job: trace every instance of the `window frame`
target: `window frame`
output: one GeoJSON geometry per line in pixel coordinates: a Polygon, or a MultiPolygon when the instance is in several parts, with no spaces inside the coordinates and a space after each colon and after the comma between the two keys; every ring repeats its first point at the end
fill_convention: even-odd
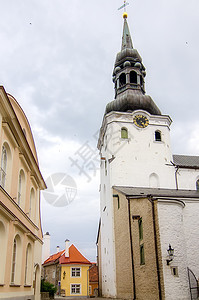
{"type": "Polygon", "coordinates": [[[162,134],[160,130],[156,130],[155,133],[155,141],[158,142],[162,142],[162,134]],[[157,136],[158,135],[160,136],[157,136]]]}
{"type": "Polygon", "coordinates": [[[70,288],[70,294],[73,295],[81,295],[81,284],[78,283],[78,284],[71,283],[70,288]],[[79,292],[77,292],[77,289],[79,289],[79,292]],[[75,290],[73,293],[73,288],[75,290]]]}
{"type": "Polygon", "coordinates": [[[128,139],[128,129],[126,127],[122,127],[121,130],[121,139],[125,140],[128,139]]]}
{"type": "Polygon", "coordinates": [[[142,241],[143,239],[143,222],[141,217],[138,221],[139,235],[139,240],[142,241]]]}
{"type": "Polygon", "coordinates": [[[13,246],[12,257],[12,261],[11,276],[11,284],[15,284],[15,280],[16,268],[17,252],[17,241],[15,237],[14,239],[13,246]]]}
{"type": "Polygon", "coordinates": [[[144,247],[144,243],[143,243],[141,244],[140,245],[140,265],[145,265],[145,258],[144,247]]]}
{"type": "Polygon", "coordinates": [[[0,183],[3,188],[5,188],[6,182],[7,171],[8,159],[8,155],[7,150],[5,146],[5,145],[2,146],[1,159],[1,172],[0,183]]]}
{"type": "Polygon", "coordinates": [[[199,179],[197,179],[196,182],[196,190],[199,191],[199,179]]]}
{"type": "Polygon", "coordinates": [[[71,267],[71,278],[81,278],[81,267],[71,267]]]}

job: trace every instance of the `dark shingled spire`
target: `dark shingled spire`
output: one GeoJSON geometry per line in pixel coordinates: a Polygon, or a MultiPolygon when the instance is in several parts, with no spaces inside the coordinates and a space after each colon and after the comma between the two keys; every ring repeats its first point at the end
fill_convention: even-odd
{"type": "Polygon", "coordinates": [[[115,84],[115,100],[107,104],[105,114],[114,111],[124,112],[129,111],[134,111],[140,109],[144,110],[154,115],[162,115],[159,109],[153,101],[151,97],[145,94],[145,83],[144,78],[146,75],[145,68],[142,63],[142,59],[137,50],[133,48],[133,45],[127,21],[127,13],[124,13],[123,16],[124,20],[122,41],[122,45],[121,50],[117,55],[114,68],[113,75],[113,81],[115,84]]]}
{"type": "Polygon", "coordinates": [[[122,39],[122,46],[121,51],[126,48],[132,48],[133,50],[133,45],[129,29],[127,21],[127,18],[124,18],[123,34],[122,39]]]}

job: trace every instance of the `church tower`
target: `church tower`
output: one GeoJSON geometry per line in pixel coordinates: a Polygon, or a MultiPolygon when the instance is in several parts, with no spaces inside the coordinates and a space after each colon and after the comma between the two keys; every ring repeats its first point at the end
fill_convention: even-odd
{"type": "MultiPolygon", "coordinates": [[[[101,292],[103,296],[130,299],[189,299],[189,287],[187,269],[188,265],[187,256],[182,252],[186,244],[185,238],[186,234],[182,228],[182,222],[185,204],[181,198],[189,199],[189,204],[193,199],[194,207],[199,213],[199,207],[196,200],[199,196],[199,192],[193,191],[188,193],[187,190],[196,190],[196,184],[199,179],[199,158],[177,155],[173,156],[171,151],[170,132],[171,118],[167,115],[163,115],[160,110],[150,96],[146,95],[145,88],[146,71],[138,51],[134,49],[127,21],[127,13],[123,13],[124,22],[121,51],[117,54],[113,72],[113,80],[115,91],[115,99],[107,104],[99,136],[98,145],[101,160],[100,197],[100,225],[98,237],[98,246],[100,281],[101,292]],[[173,269],[170,262],[167,267],[167,249],[172,240],[179,256],[185,260],[173,269]],[[173,283],[169,272],[176,278],[179,274],[179,269],[183,270],[180,284],[177,286],[174,297],[167,298],[166,294],[170,294],[173,289],[173,283]],[[184,295],[180,298],[176,297],[180,285],[183,285],[184,295]],[[173,240],[170,236],[175,228],[179,228],[177,238],[173,240]],[[164,227],[167,221],[173,225],[164,227]]],[[[197,272],[199,277],[199,267],[197,272]]]]}

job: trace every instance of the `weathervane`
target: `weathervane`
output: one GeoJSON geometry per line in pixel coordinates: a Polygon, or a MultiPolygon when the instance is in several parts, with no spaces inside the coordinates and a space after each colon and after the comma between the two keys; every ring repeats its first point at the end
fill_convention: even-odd
{"type": "Polygon", "coordinates": [[[120,7],[117,9],[120,10],[124,8],[124,14],[126,11],[126,6],[130,4],[127,2],[125,1],[127,0],[124,0],[124,4],[120,7]]]}

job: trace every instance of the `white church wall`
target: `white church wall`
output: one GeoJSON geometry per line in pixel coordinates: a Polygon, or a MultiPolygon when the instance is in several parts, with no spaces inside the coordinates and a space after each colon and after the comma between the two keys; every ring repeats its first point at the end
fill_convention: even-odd
{"type": "Polygon", "coordinates": [[[114,239],[113,216],[113,205],[112,188],[110,184],[110,179],[111,177],[107,154],[104,146],[101,151],[101,182],[100,201],[101,223],[101,259],[102,281],[102,295],[105,297],[116,297],[116,277],[115,256],[115,243],[114,239]]]}
{"type": "Polygon", "coordinates": [[[179,300],[186,300],[190,299],[189,285],[188,283],[187,260],[187,252],[183,222],[183,213],[184,205],[182,201],[168,200],[158,200],[158,216],[160,236],[162,259],[164,281],[165,293],[165,299],[168,300],[172,299],[179,300]],[[174,247],[174,259],[168,266],[166,261],[167,257],[167,250],[170,244],[173,249],[174,247]],[[176,276],[172,274],[172,268],[174,267],[178,268],[176,270],[177,274],[176,276]]]}
{"type": "Polygon", "coordinates": [[[183,221],[185,237],[186,242],[187,256],[187,267],[193,271],[197,279],[199,278],[199,225],[199,201],[195,199],[189,201],[187,199],[185,202],[185,207],[183,211],[184,215],[183,216],[183,221]]]}
{"type": "Polygon", "coordinates": [[[183,189],[196,190],[196,182],[199,178],[199,170],[191,169],[179,169],[177,174],[178,186],[179,189],[183,189]]]}
{"type": "Polygon", "coordinates": [[[106,148],[105,156],[109,158],[109,159],[114,158],[109,164],[111,169],[114,169],[113,176],[111,182],[112,185],[137,186],[150,187],[150,177],[152,173],[157,174],[159,187],[166,188],[176,188],[174,168],[171,163],[172,159],[172,156],[170,144],[170,128],[169,130],[170,120],[168,116],[153,116],[142,111],[137,111],[133,113],[110,113],[106,118],[107,128],[106,126],[105,143],[105,150],[106,148]],[[145,128],[138,128],[133,122],[133,117],[140,112],[149,118],[149,125],[145,128]],[[121,128],[126,127],[128,130],[128,139],[121,138],[121,128]],[[155,131],[157,130],[161,131],[162,141],[155,141],[155,131]]]}

